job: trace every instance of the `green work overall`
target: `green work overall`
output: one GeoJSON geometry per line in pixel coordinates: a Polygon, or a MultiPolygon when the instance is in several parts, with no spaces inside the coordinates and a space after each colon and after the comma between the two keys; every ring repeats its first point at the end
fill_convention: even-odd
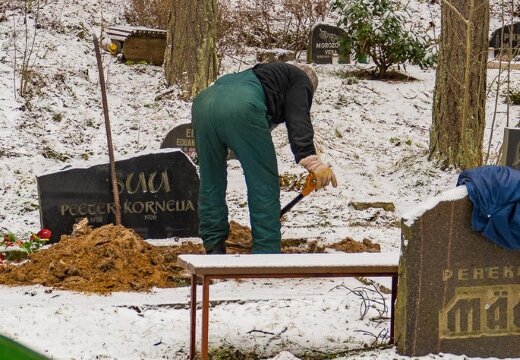
{"type": "Polygon", "coordinates": [[[270,132],[263,89],[258,79],[250,69],[242,72],[223,76],[195,98],[192,109],[192,120],[200,169],[199,212],[199,232],[207,251],[224,244],[229,232],[228,213],[226,202],[227,174],[227,161],[228,149],[232,150],[240,161],[245,176],[253,241],[252,253],[279,253],[281,237],[280,228],[280,191],[276,155],[270,132]]]}

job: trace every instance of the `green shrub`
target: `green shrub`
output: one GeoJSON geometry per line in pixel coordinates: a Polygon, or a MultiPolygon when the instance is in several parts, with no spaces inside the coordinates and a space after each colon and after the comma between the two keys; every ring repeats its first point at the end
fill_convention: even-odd
{"type": "Polygon", "coordinates": [[[515,88],[517,89],[511,89],[510,88],[508,98],[509,96],[509,104],[514,105],[520,105],[520,88],[515,88]]]}
{"type": "Polygon", "coordinates": [[[434,65],[436,57],[433,53],[433,41],[422,31],[413,28],[411,16],[406,7],[402,7],[398,1],[394,0],[332,0],[332,10],[339,13],[340,17],[338,25],[343,27],[348,35],[341,40],[341,46],[345,49],[349,49],[355,53],[357,59],[361,59],[365,55],[369,55],[377,68],[378,75],[382,78],[390,66],[408,62],[426,68],[434,65]]]}

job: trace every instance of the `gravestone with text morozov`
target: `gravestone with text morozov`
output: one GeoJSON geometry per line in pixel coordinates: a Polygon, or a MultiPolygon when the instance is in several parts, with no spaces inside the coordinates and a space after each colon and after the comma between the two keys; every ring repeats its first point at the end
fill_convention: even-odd
{"type": "MultiPolygon", "coordinates": [[[[143,153],[115,162],[118,192],[120,200],[122,225],[133,229],[145,239],[197,236],[198,217],[197,210],[199,179],[194,165],[180,149],[164,149],[153,152],[143,153]]],[[[61,235],[71,233],[73,224],[84,218],[88,219],[90,225],[96,227],[115,222],[115,213],[109,167],[108,163],[82,167],[69,167],[59,171],[38,176],[37,180],[40,205],[40,218],[42,227],[51,229],[53,234],[51,242],[59,241],[61,235]]]]}
{"type": "Polygon", "coordinates": [[[520,252],[502,248],[471,229],[471,219],[472,205],[465,186],[460,186],[442,194],[431,201],[421,205],[418,209],[430,209],[407,213],[402,219],[402,238],[398,293],[396,308],[396,343],[398,352],[403,355],[418,356],[434,353],[463,354],[474,357],[516,357],[520,355],[520,252]]]}
{"type": "Polygon", "coordinates": [[[346,51],[341,52],[340,45],[340,41],[341,37],[346,36],[346,31],[338,27],[325,24],[317,24],[312,30],[310,36],[310,43],[308,47],[307,58],[307,63],[326,64],[331,64],[336,60],[340,63],[350,63],[350,54],[346,51]]]}

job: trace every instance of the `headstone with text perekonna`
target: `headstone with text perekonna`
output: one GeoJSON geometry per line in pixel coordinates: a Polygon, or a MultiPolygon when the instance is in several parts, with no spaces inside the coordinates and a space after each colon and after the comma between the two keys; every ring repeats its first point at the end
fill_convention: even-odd
{"type": "Polygon", "coordinates": [[[472,204],[468,198],[466,186],[460,186],[442,194],[434,201],[422,205],[418,216],[411,213],[404,216],[402,222],[402,238],[398,293],[396,308],[396,342],[398,353],[409,356],[420,356],[432,353],[447,353],[478,357],[517,357],[520,353],[520,252],[502,248],[473,230],[471,226],[472,204]]]}

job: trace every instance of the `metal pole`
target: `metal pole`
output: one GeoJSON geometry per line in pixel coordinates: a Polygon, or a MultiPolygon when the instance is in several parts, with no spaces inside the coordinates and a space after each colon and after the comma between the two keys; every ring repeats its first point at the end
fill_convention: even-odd
{"type": "Polygon", "coordinates": [[[396,275],[392,276],[391,301],[391,312],[390,331],[390,335],[389,344],[394,344],[395,339],[394,338],[395,315],[395,305],[397,297],[398,287],[398,277],[399,276],[396,275]]]}
{"type": "Polygon", "coordinates": [[[191,281],[191,287],[190,320],[190,360],[192,360],[195,358],[196,350],[196,318],[197,288],[196,290],[197,284],[197,275],[192,274],[191,281]]]}
{"type": "Polygon", "coordinates": [[[110,165],[110,169],[112,188],[115,211],[115,221],[116,225],[121,225],[121,213],[119,197],[115,167],[114,154],[112,141],[107,99],[106,92],[106,87],[102,62],[98,39],[94,33],[93,38],[98,68],[103,108],[104,115],[108,149],[110,165]]]}
{"type": "Polygon", "coordinates": [[[201,350],[201,360],[208,360],[209,356],[208,350],[209,344],[209,286],[210,280],[209,276],[203,276],[202,279],[203,283],[202,300],[202,327],[201,350]]]}

